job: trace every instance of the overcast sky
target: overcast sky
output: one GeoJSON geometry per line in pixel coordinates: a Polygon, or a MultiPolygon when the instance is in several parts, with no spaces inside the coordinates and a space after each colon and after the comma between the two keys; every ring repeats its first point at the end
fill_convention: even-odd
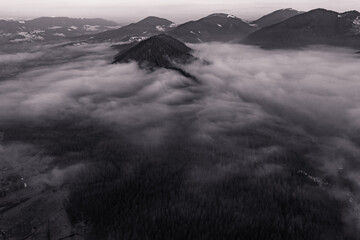
{"type": "Polygon", "coordinates": [[[154,15],[167,18],[178,23],[193,19],[199,18],[205,15],[216,12],[223,12],[236,15],[241,18],[250,20],[275,10],[282,8],[292,8],[304,11],[320,7],[338,11],[355,10],[360,10],[360,0],[0,0],[1,4],[0,13],[0,18],[10,17],[23,18],[30,18],[42,16],[58,16],[81,17],[100,17],[122,22],[133,22],[150,15],[154,15]]]}

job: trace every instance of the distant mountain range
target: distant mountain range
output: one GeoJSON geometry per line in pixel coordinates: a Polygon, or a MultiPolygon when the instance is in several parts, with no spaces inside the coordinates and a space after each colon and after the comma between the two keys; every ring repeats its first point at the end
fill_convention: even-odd
{"type": "Polygon", "coordinates": [[[340,13],[323,9],[316,9],[305,13],[297,15],[279,23],[261,29],[253,33],[240,42],[242,43],[260,46],[264,48],[296,48],[311,45],[329,45],[345,47],[360,48],[360,13],[356,11],[351,11],[343,13],[340,13]]]}
{"type": "Polygon", "coordinates": [[[90,36],[86,36],[82,39],[87,40],[94,42],[111,41],[111,42],[126,41],[140,41],[152,36],[165,32],[170,30],[176,26],[173,22],[163,18],[153,17],[155,16],[150,16],[136,23],[133,23],[118,29],[106,31],[96,34],[90,36]]]}
{"type": "Polygon", "coordinates": [[[178,26],[173,22],[166,19],[153,16],[148,17],[138,22],[121,27],[117,24],[113,22],[101,19],[88,19],[58,18],[44,17],[26,21],[0,21],[0,41],[5,42],[26,42],[39,41],[58,40],[65,39],[76,42],[87,42],[91,43],[100,42],[138,42],[158,34],[165,33],[184,42],[194,43],[218,41],[221,42],[236,42],[246,37],[253,32],[264,26],[267,26],[275,22],[283,20],[299,11],[287,9],[274,12],[254,22],[247,22],[231,14],[219,13],[215,13],[195,21],[190,21],[178,26]]]}
{"type": "Polygon", "coordinates": [[[275,11],[251,22],[245,21],[231,14],[215,13],[195,21],[190,21],[177,26],[173,21],[153,16],[148,17],[138,22],[121,27],[114,22],[101,19],[90,19],[54,18],[44,17],[26,21],[12,21],[0,20],[0,43],[8,42],[12,43],[57,40],[64,40],[73,42],[69,44],[106,42],[123,43],[135,43],[131,45],[116,45],[116,50],[133,47],[136,43],[157,35],[164,33],[185,43],[218,42],[225,42],[255,45],[265,48],[297,48],[317,44],[347,47],[360,49],[360,12],[354,11],[340,13],[323,9],[317,9],[307,12],[301,12],[289,8],[275,11]]]}
{"type": "Polygon", "coordinates": [[[279,23],[289,18],[297,15],[302,13],[304,13],[291,8],[286,8],[288,9],[281,9],[273,12],[258,19],[250,23],[256,25],[258,28],[262,28],[275,24],[279,23]]]}
{"type": "Polygon", "coordinates": [[[251,33],[257,30],[256,26],[242,20],[233,15],[221,13],[216,13],[200,19],[196,21],[192,21],[182,24],[167,33],[176,38],[185,42],[195,43],[216,41],[223,42],[227,42],[239,40],[247,36],[251,33]]]}
{"type": "Polygon", "coordinates": [[[153,17],[148,17],[136,23],[131,24],[115,30],[111,30],[89,36],[86,36],[80,39],[84,41],[96,42],[109,41],[114,42],[118,41],[129,42],[140,41],[160,33],[165,33],[184,42],[192,43],[211,42],[215,41],[222,42],[236,42],[246,37],[260,28],[285,20],[290,17],[301,13],[299,11],[292,9],[282,9],[267,15],[253,22],[247,22],[231,14],[219,13],[215,13],[195,21],[190,21],[178,26],[171,21],[163,18],[153,17]]]}
{"type": "Polygon", "coordinates": [[[80,36],[88,34],[92,34],[120,27],[118,23],[98,18],[94,19],[78,18],[56,17],[42,17],[31,20],[24,21],[4,20],[0,20],[0,43],[3,42],[23,42],[44,41],[64,39],[70,37],[80,36]]]}
{"type": "Polygon", "coordinates": [[[290,9],[282,9],[265,16],[251,23],[247,23],[232,15],[222,14],[213,14],[199,20],[185,23],[176,27],[169,20],[153,17],[149,17],[137,23],[115,30],[107,31],[91,36],[90,39],[101,40],[108,40],[117,39],[123,41],[127,40],[129,44],[121,44],[112,46],[119,51],[115,58],[114,63],[127,63],[133,61],[137,62],[141,68],[153,70],[159,68],[173,69],[190,78],[196,79],[178,66],[192,61],[196,58],[191,54],[192,50],[182,42],[194,43],[215,41],[224,42],[232,42],[239,39],[241,43],[256,45],[266,48],[294,48],[307,46],[313,44],[321,44],[360,48],[360,13],[355,11],[339,13],[322,9],[318,9],[303,13],[290,9]],[[155,35],[139,42],[130,40],[134,38],[133,33],[139,38],[145,38],[150,35],[155,35]],[[160,31],[157,26],[161,26],[163,34],[156,35],[160,31]]]}

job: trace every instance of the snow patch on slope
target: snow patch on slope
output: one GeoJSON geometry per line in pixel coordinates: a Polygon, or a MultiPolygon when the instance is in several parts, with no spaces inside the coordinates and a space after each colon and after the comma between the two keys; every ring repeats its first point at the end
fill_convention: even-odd
{"type": "Polygon", "coordinates": [[[94,32],[98,31],[99,27],[101,26],[98,25],[85,25],[84,24],[83,29],[87,31],[94,32]]]}
{"type": "Polygon", "coordinates": [[[31,31],[31,34],[40,34],[46,32],[44,30],[36,29],[38,30],[31,31]]]}
{"type": "Polygon", "coordinates": [[[37,36],[39,35],[32,34],[28,32],[17,32],[17,35],[23,37],[21,38],[17,38],[10,41],[11,42],[26,42],[39,40],[41,41],[45,39],[41,36],[37,36]]]}
{"type": "Polygon", "coordinates": [[[360,26],[360,17],[357,17],[353,22],[354,25],[360,26]]]}
{"type": "Polygon", "coordinates": [[[156,25],[156,29],[159,31],[164,32],[166,30],[164,26],[162,26],[158,25],[157,27],[156,25]]]}
{"type": "Polygon", "coordinates": [[[54,36],[65,37],[65,34],[61,33],[55,33],[53,34],[54,36]]]}
{"type": "Polygon", "coordinates": [[[137,36],[132,36],[134,37],[130,37],[129,42],[139,42],[144,40],[148,38],[149,37],[137,36]]]}
{"type": "Polygon", "coordinates": [[[360,34],[360,17],[358,16],[353,22],[352,32],[357,35],[360,34]]]}
{"type": "Polygon", "coordinates": [[[53,26],[48,28],[49,29],[59,29],[64,27],[58,26],[53,26]]]}

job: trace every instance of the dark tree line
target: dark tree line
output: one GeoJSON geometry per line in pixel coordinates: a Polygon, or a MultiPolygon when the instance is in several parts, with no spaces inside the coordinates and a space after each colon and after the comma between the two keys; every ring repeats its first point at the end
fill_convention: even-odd
{"type": "Polygon", "coordinates": [[[5,143],[16,141],[28,142],[39,146],[49,154],[56,157],[54,164],[66,165],[78,161],[87,161],[88,166],[78,177],[77,181],[69,184],[70,194],[65,205],[72,224],[85,223],[87,231],[86,239],[197,239],[229,239],[288,240],[293,239],[322,240],[352,240],[343,219],[343,215],[346,205],[330,196],[326,186],[319,186],[304,175],[298,173],[299,168],[309,172],[317,172],[304,156],[315,147],[297,136],[298,141],[290,141],[291,137],[284,130],[271,127],[246,129],[219,137],[214,143],[201,143],[192,141],[187,131],[177,131],[166,137],[166,141],[159,146],[139,146],[129,141],[126,134],[121,134],[92,123],[75,124],[73,119],[69,122],[60,122],[37,125],[15,123],[2,127],[5,143]],[[259,161],[251,161],[246,158],[251,154],[256,155],[260,148],[280,144],[286,151],[259,161]],[[264,163],[273,163],[283,167],[280,172],[270,172],[264,176],[255,175],[256,170],[262,167],[264,163]],[[222,173],[222,167],[231,169],[222,173]],[[201,169],[198,174],[194,169],[201,169]]]}

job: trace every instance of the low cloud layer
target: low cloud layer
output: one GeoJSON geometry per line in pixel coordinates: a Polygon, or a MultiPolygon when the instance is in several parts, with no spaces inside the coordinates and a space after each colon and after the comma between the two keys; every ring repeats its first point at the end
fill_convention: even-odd
{"type": "Polygon", "coordinates": [[[211,44],[192,45],[199,57],[211,62],[209,66],[198,62],[186,67],[189,72],[199,78],[202,83],[196,84],[172,71],[159,70],[151,74],[138,68],[135,63],[110,65],[114,53],[105,45],[38,49],[34,56],[20,52],[18,56],[32,56],[25,58],[12,57],[1,61],[24,61],[17,64],[31,64],[31,57],[35,63],[41,61],[37,56],[47,56],[46,61],[59,60],[50,65],[34,67],[11,79],[0,83],[0,115],[2,123],[15,119],[28,119],[35,122],[53,119],[63,119],[76,115],[93,119],[120,129],[135,129],[141,134],[157,135],[161,136],[168,127],[186,122],[188,128],[193,128],[194,137],[211,140],[219,133],[225,133],[245,128],[249,125],[265,123],[270,124],[281,124],[311,138],[340,138],[350,142],[354,141],[360,126],[360,111],[358,91],[360,84],[357,78],[360,73],[358,66],[359,61],[350,49],[310,49],[302,51],[266,51],[251,47],[239,45],[211,44]]]}
{"type": "MultiPolygon", "coordinates": [[[[285,171],[284,167],[268,161],[290,149],[304,149],[304,158],[316,167],[315,177],[322,178],[344,176],[355,184],[359,184],[360,165],[356,159],[360,152],[360,104],[359,58],[350,49],[326,48],[321,47],[297,51],[266,51],[254,47],[213,43],[192,45],[198,58],[210,61],[208,66],[199,61],[185,67],[187,71],[198,78],[201,83],[196,83],[172,71],[161,69],[151,73],[139,69],[135,63],[110,65],[114,53],[107,44],[56,48],[52,46],[38,49],[35,55],[27,53],[0,56],[1,64],[16,63],[19,68],[23,66],[24,72],[0,83],[0,123],[2,127],[14,121],[25,121],[40,125],[75,118],[85,122],[90,120],[124,134],[137,145],[158,145],[168,141],[171,136],[181,133],[193,141],[210,144],[221,142],[225,146],[243,144],[243,160],[254,165],[254,176],[263,177],[285,171]],[[36,66],[37,62],[46,61],[43,65],[36,66]],[[259,161],[264,164],[256,166],[259,161]]],[[[196,166],[188,173],[192,181],[209,182],[218,181],[225,177],[243,171],[245,163],[240,162],[222,162],[206,168],[196,166]]],[[[53,177],[63,183],[64,171],[55,170],[45,179],[51,186],[53,177]]],[[[336,182],[332,190],[335,197],[343,199],[345,194],[339,194],[341,187],[336,182]]],[[[349,189],[341,189],[353,198],[360,198],[349,189]]],[[[75,164],[69,173],[79,168],[75,164]]],[[[352,208],[357,209],[356,199],[352,208]]]]}
{"type": "MultiPolygon", "coordinates": [[[[255,124],[281,124],[296,134],[300,134],[316,141],[326,138],[340,138],[357,148],[356,138],[360,125],[360,98],[358,91],[360,84],[357,78],[360,74],[359,61],[350,49],[309,49],[301,51],[266,51],[251,47],[239,45],[211,44],[192,45],[199,58],[212,62],[209,66],[198,62],[186,67],[189,72],[199,78],[202,83],[196,84],[172,71],[160,70],[150,74],[138,68],[135,63],[110,65],[113,54],[108,45],[96,45],[59,48],[40,48],[34,55],[34,63],[42,61],[35,56],[47,56],[47,62],[55,60],[52,65],[34,67],[11,79],[0,83],[0,115],[2,123],[16,119],[26,119],[37,122],[58,119],[64,119],[77,115],[107,124],[124,131],[130,129],[140,136],[153,138],[158,135],[160,141],[162,136],[175,125],[185,124],[192,132],[193,137],[210,141],[220,133],[227,133],[240,130],[255,124]]],[[[31,58],[23,58],[19,64],[31,64],[31,58]]],[[[21,60],[15,56],[5,61],[21,60]]],[[[19,55],[29,56],[28,52],[19,55]]]]}

